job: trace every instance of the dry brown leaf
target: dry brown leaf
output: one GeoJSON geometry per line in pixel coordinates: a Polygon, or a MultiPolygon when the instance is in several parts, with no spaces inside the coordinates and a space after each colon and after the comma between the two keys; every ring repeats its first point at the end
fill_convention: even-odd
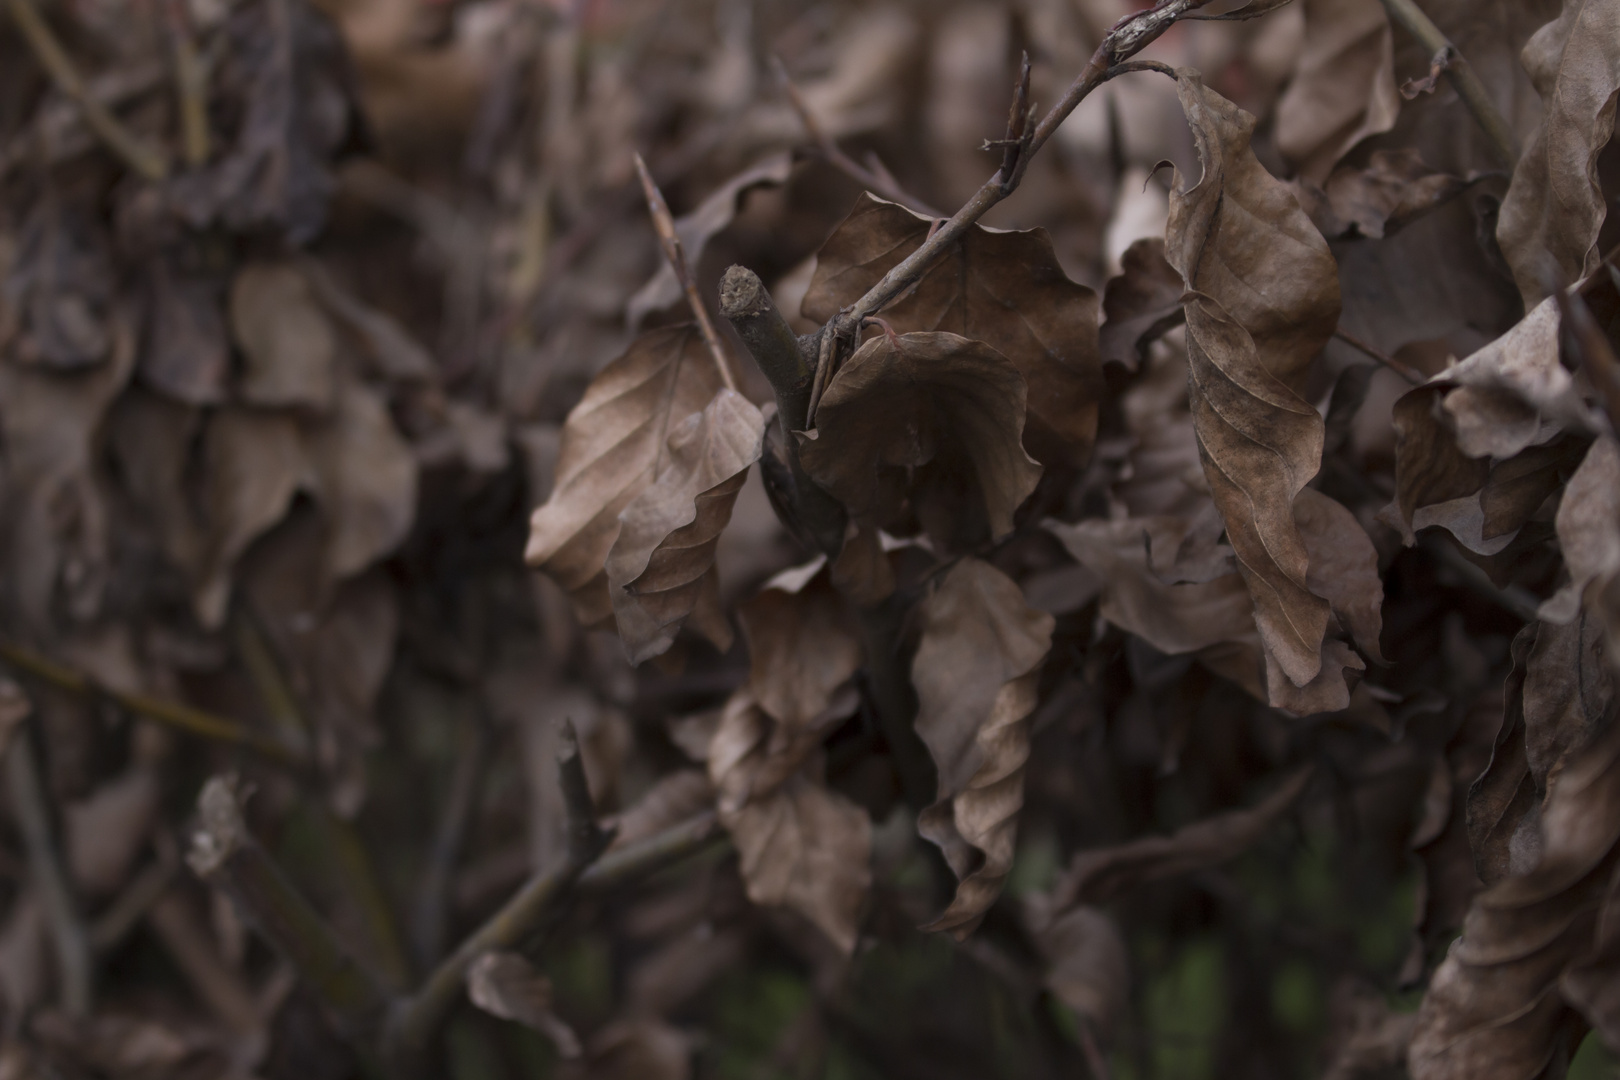
{"type": "Polygon", "coordinates": [[[1620,448],[1613,436],[1605,435],[1593,442],[1578,468],[1565,487],[1556,517],[1557,536],[1570,579],[1554,596],[1542,604],[1538,614],[1543,620],[1566,623],[1578,616],[1587,587],[1597,581],[1599,589],[1620,571],[1620,448]]]}
{"type": "Polygon", "coordinates": [[[1378,663],[1384,662],[1379,643],[1382,626],[1383,585],[1378,573],[1378,553],[1355,515],[1340,503],[1308,487],[1294,499],[1293,516],[1309,555],[1307,582],[1312,592],[1328,601],[1335,616],[1362,652],[1378,663]]]}
{"type": "Polygon", "coordinates": [[[1311,780],[1312,770],[1307,765],[1287,776],[1272,793],[1252,807],[1215,814],[1181,828],[1169,836],[1149,837],[1106,848],[1083,850],[1075,854],[1053,894],[1062,906],[1107,903],[1148,882],[1181,875],[1220,864],[1240,854],[1258,840],[1297,800],[1311,780]]]}
{"type": "Polygon", "coordinates": [[[526,555],[529,564],[544,570],[571,595],[581,622],[588,626],[603,625],[613,614],[604,563],[620,532],[619,514],[652,483],[671,431],[687,417],[702,410],[722,386],[697,328],[688,325],[652,331],[640,337],[594,379],[565,422],[554,485],[546,502],[534,511],[526,555]]]}
{"type": "Polygon", "coordinates": [[[589,1080],[688,1080],[691,1076],[692,1039],[680,1029],[655,1018],[638,1017],[609,1022],[592,1035],[587,1046],[589,1080]]]}
{"type": "Polygon", "coordinates": [[[842,501],[855,519],[898,533],[913,515],[936,541],[954,550],[1011,532],[1014,511],[1033,492],[1042,470],[1023,450],[1026,386],[1013,364],[989,346],[948,332],[874,336],[844,362],[821,399],[814,432],[799,434],[801,459],[810,478],[842,501]]]}
{"type": "Polygon", "coordinates": [[[1164,242],[1161,238],[1148,238],[1133,242],[1122,257],[1122,273],[1107,282],[1102,306],[1105,320],[1099,332],[1099,352],[1103,361],[1120,363],[1132,372],[1147,362],[1147,346],[1184,320],[1182,301],[1184,286],[1179,272],[1166,261],[1164,242]]]}
{"type": "MultiPolygon", "coordinates": [[[[1031,455],[1045,464],[1085,464],[1096,436],[1098,409],[1103,390],[1097,339],[1097,298],[1093,291],[1070,280],[1061,269],[1045,230],[1002,232],[975,226],[951,252],[937,261],[908,296],[885,309],[882,317],[899,333],[941,331],[984,342],[1009,360],[1027,384],[1029,423],[1021,435],[1031,455]]],[[[819,252],[814,278],[801,306],[805,317],[822,323],[858,298],[924,241],[934,222],[867,193],[819,252]]]]}
{"type": "Polygon", "coordinates": [[[1572,755],[1547,794],[1539,821],[1540,855],[1529,866],[1498,882],[1475,899],[1461,933],[1432,979],[1421,1007],[1407,1062],[1413,1080],[1445,1080],[1489,1076],[1537,1077],[1572,1053],[1583,1024],[1559,993],[1559,977],[1571,962],[1591,954],[1598,904],[1616,864],[1620,834],[1620,725],[1611,724],[1590,746],[1572,755]]]}
{"type": "Polygon", "coordinates": [[[1374,151],[1366,167],[1342,167],[1327,178],[1320,191],[1301,184],[1302,203],[1320,232],[1329,239],[1350,235],[1378,239],[1457,197],[1470,186],[1468,181],[1429,167],[1414,149],[1374,151]]]}
{"type": "Polygon", "coordinates": [[[1205,472],[1251,594],[1269,666],[1276,665],[1295,686],[1306,686],[1319,676],[1329,604],[1308,588],[1308,552],[1292,517],[1292,501],[1319,469],[1324,428],[1320,414],[1298,394],[1305,369],[1333,333],[1339,312],[1338,272],[1325,244],[1289,188],[1267,174],[1248,146],[1255,119],[1204,87],[1195,72],[1178,76],[1178,92],[1197,142],[1204,175],[1190,190],[1178,179],[1167,234],[1167,258],[1180,270],[1191,294],[1187,304],[1191,404],[1205,472]]]}
{"type": "Polygon", "coordinates": [[[563,1059],[575,1059],[581,1056],[581,1046],[573,1030],[552,1011],[553,992],[551,982],[519,953],[498,951],[482,954],[468,967],[466,978],[469,999],[479,1008],[495,1016],[520,1023],[546,1036],[563,1059]]]}
{"type": "Polygon", "coordinates": [[[766,588],[738,609],[750,652],[749,690],[761,708],[780,723],[796,730],[811,726],[831,706],[838,691],[853,677],[861,662],[860,646],[845,605],[824,578],[817,577],[797,589],[766,588]]]}
{"type": "Polygon", "coordinates": [[[1563,974],[1560,985],[1564,998],[1582,1014],[1612,1052],[1620,1052],[1620,869],[1612,873],[1598,915],[1595,947],[1591,953],[1579,958],[1563,974]]]}
{"type": "Polygon", "coordinates": [[[1398,117],[1401,101],[1394,79],[1393,37],[1383,6],[1376,0],[1304,0],[1305,38],[1292,79],[1277,105],[1276,136],[1278,148],[1306,180],[1320,182],[1349,150],[1365,138],[1390,130],[1398,117]]]}
{"type": "Polygon", "coordinates": [[[1045,964],[1044,985],[1107,1043],[1126,1014],[1131,988],[1128,950],[1116,920],[1099,908],[1079,905],[1033,928],[1036,945],[1045,964]]]}
{"type": "Polygon", "coordinates": [[[917,730],[938,769],[938,800],[918,814],[918,832],[939,846],[959,881],[951,905],[925,929],[951,931],[959,940],[971,933],[997,898],[1013,861],[1018,815],[1023,805],[1024,769],[1029,753],[1028,717],[1035,707],[1040,669],[1050,647],[1054,617],[1027,606],[1017,585],[1001,571],[979,559],[965,558],[951,568],[915,609],[920,638],[911,671],[918,696],[917,730]]]}
{"type": "Polygon", "coordinates": [[[69,868],[78,887],[94,895],[110,893],[124,882],[136,858],[144,848],[157,815],[161,794],[158,775],[149,768],[137,765],[96,790],[91,796],[65,807],[63,815],[69,868]]]}
{"type": "Polygon", "coordinates": [[[1597,237],[1607,211],[1598,174],[1598,156],[1614,133],[1617,95],[1620,91],[1620,10],[1605,0],[1565,0],[1560,16],[1537,31],[1524,48],[1522,61],[1545,107],[1542,122],[1514,168],[1513,180],[1500,209],[1497,236],[1528,310],[1556,290],[1597,269],[1597,237]]]}
{"type": "Polygon", "coordinates": [[[144,340],[138,366],[141,381],[169,396],[194,405],[218,404],[226,400],[230,358],[229,341],[220,303],[221,288],[207,277],[182,273],[168,258],[153,259],[146,282],[148,309],[144,340]]]}
{"type": "Polygon", "coordinates": [[[706,596],[717,606],[715,554],[720,534],[730,520],[732,508],[750,468],[762,451],[765,422],[760,410],[736,392],[723,388],[703,410],[673,425],[667,440],[667,451],[655,480],[620,513],[620,530],[604,562],[617,626],[632,664],[666,652],[689,615],[699,616],[694,623],[722,652],[729,648],[733,636],[723,612],[695,612],[706,596]]]}
{"type": "Polygon", "coordinates": [[[245,360],[238,390],[246,403],[267,406],[298,406],[324,413],[332,406],[337,392],[338,340],[327,315],[315,299],[303,274],[290,262],[252,263],[238,272],[231,286],[230,317],[232,334],[245,360]]]}

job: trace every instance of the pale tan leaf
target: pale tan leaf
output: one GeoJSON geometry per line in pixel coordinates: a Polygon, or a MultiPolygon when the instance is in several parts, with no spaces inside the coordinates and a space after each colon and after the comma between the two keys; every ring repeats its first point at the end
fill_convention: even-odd
{"type": "Polygon", "coordinates": [[[469,998],[479,1008],[502,1019],[513,1020],[545,1035],[553,1044],[562,1058],[571,1059],[581,1057],[581,1046],[573,1030],[552,1011],[553,993],[550,981],[519,953],[496,951],[480,955],[467,970],[466,980],[469,998]]]}
{"type": "Polygon", "coordinates": [[[919,604],[916,615],[920,637],[911,672],[919,699],[916,728],[938,769],[938,800],[919,814],[918,831],[941,848],[959,883],[953,902],[926,928],[950,931],[960,939],[972,932],[995,900],[1012,865],[1029,748],[1028,718],[1035,706],[1040,668],[1050,647],[1054,617],[1027,606],[1016,584],[989,563],[964,557],[919,604]]]}
{"type": "MultiPolygon", "coordinates": [[[[911,293],[884,310],[883,317],[898,332],[943,331],[984,342],[1011,361],[1028,386],[1029,424],[1021,434],[1032,457],[1046,464],[1084,464],[1095,439],[1102,384],[1097,334],[1097,299],[1095,293],[1064,275],[1045,230],[1006,232],[975,226],[952,250],[934,264],[911,293]]],[[[858,298],[925,240],[934,222],[902,207],[867,194],[818,253],[815,275],[803,302],[803,315],[821,323],[858,298]]]]}
{"type": "MultiPolygon", "coordinates": [[[[620,530],[604,562],[617,626],[631,662],[638,663],[667,651],[684,622],[701,601],[706,579],[715,579],[715,549],[749,469],[761,454],[765,421],[759,410],[736,392],[723,388],[702,411],[672,426],[664,462],[654,482],[629,503],[620,514],[620,530]]],[[[727,632],[713,643],[724,652],[731,644],[729,625],[722,617],[717,624],[727,632]]]]}
{"type": "Polygon", "coordinates": [[[812,479],[846,504],[854,518],[899,533],[913,516],[935,540],[950,548],[966,547],[1011,532],[1014,511],[1034,489],[1041,471],[1019,443],[1024,426],[1026,389],[1023,378],[1009,361],[986,344],[943,332],[876,336],[860,347],[840,368],[821,399],[814,432],[799,434],[802,462],[812,479]]]}
{"type": "Polygon", "coordinates": [[[1167,257],[1180,271],[1192,295],[1187,302],[1190,400],[1205,473],[1255,604],[1255,617],[1268,657],[1298,687],[1317,677],[1330,605],[1308,587],[1308,552],[1293,519],[1292,501],[1319,469],[1323,435],[1323,418],[1298,393],[1307,366],[1333,333],[1340,307],[1336,267],[1326,245],[1288,187],[1268,175],[1249,147],[1255,119],[1205,87],[1195,72],[1178,77],[1178,93],[1194,134],[1204,172],[1193,188],[1177,182],[1167,234],[1167,257]]]}
{"type": "Polygon", "coordinates": [[[696,327],[682,326],[653,331],[638,337],[628,350],[597,375],[565,423],[553,487],[546,502],[534,511],[526,555],[529,564],[544,570],[571,595],[582,623],[590,627],[604,624],[612,617],[612,603],[604,563],[620,532],[619,514],[653,482],[671,430],[688,416],[702,411],[720,388],[720,381],[696,327]]]}
{"type": "Polygon", "coordinates": [[[246,361],[238,388],[244,402],[267,406],[298,406],[322,412],[331,407],[337,394],[338,342],[328,316],[315,299],[307,281],[294,264],[287,262],[257,262],[240,269],[232,283],[230,301],[231,332],[246,361]]]}
{"type": "Polygon", "coordinates": [[[1617,95],[1620,91],[1620,9],[1607,0],[1565,0],[1560,16],[1537,31],[1524,48],[1522,62],[1542,99],[1544,111],[1540,126],[1519,159],[1498,220],[1497,237],[1528,309],[1558,289],[1593,271],[1598,266],[1597,236],[1606,214],[1605,198],[1598,176],[1598,155],[1614,134],[1617,95]]]}
{"type": "Polygon", "coordinates": [[[1367,137],[1387,131],[1393,126],[1401,108],[1394,77],[1393,39],[1389,22],[1379,0],[1303,0],[1305,38],[1292,79],[1277,105],[1276,138],[1279,151],[1309,180],[1320,182],[1352,147],[1367,137]]]}

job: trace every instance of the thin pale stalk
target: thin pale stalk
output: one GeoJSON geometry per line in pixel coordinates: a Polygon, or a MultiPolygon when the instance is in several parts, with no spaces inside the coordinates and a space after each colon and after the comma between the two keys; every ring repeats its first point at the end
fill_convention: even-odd
{"type": "Polygon", "coordinates": [[[1512,130],[1491,99],[1487,89],[1464,57],[1436,25],[1413,0],[1381,0],[1389,17],[1409,33],[1432,55],[1438,55],[1443,50],[1450,50],[1451,59],[1445,68],[1445,74],[1470,113],[1486,135],[1496,156],[1509,169],[1514,167],[1520,155],[1520,149],[1512,130]]]}
{"type": "Polygon", "coordinates": [[[670,212],[661,192],[653,180],[641,156],[636,154],[634,160],[652,220],[663,252],[681,287],[722,380],[727,388],[736,393],[737,386],[726,350],[695,284],[670,212]]]}
{"type": "Polygon", "coordinates": [[[29,0],[8,0],[8,9],[30,48],[59,90],[79,107],[89,128],[108,148],[144,179],[155,182],[163,179],[168,173],[168,161],[160,150],[146,145],[89,92],[85,81],[48,24],[29,0]]]}

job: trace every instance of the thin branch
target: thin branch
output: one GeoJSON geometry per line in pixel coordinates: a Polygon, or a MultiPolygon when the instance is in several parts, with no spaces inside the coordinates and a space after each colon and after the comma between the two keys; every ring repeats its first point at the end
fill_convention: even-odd
{"type": "Polygon", "coordinates": [[[465,990],[465,976],[472,963],[486,952],[516,948],[542,927],[591,863],[595,862],[612,840],[612,833],[598,826],[572,722],[564,724],[558,758],[561,786],[567,813],[568,847],[563,863],[533,876],[495,915],[470,935],[434,971],[416,993],[393,1008],[384,1037],[383,1057],[401,1071],[410,1071],[465,990]]]}
{"type": "Polygon", "coordinates": [[[919,248],[893,268],[834,323],[847,322],[855,324],[876,313],[910,287],[990,209],[1015,191],[1031,159],[1086,96],[1109,79],[1129,71],[1166,70],[1165,65],[1142,63],[1126,66],[1125,62],[1165,32],[1174,23],[1212,0],[1161,0],[1155,7],[1123,17],[1107,34],[1089,62],[1062,97],[1027,136],[1010,177],[998,170],[954,216],[928,238],[919,248]]]}
{"type": "Polygon", "coordinates": [[[1332,335],[1393,371],[1413,385],[1419,385],[1429,380],[1424,374],[1403,361],[1348,333],[1341,328],[1337,328],[1332,335]]]}
{"type": "Polygon", "coordinates": [[[15,733],[6,756],[6,776],[17,821],[26,848],[30,878],[46,912],[57,957],[63,1008],[70,1016],[83,1017],[90,1013],[92,990],[92,952],[89,936],[81,919],[56,842],[49,805],[36,762],[34,740],[26,724],[15,733]]]}
{"type": "Polygon", "coordinates": [[[187,733],[252,750],[276,762],[296,769],[308,765],[308,756],[277,740],[267,738],[231,720],[182,704],[140,694],[124,692],[105,685],[88,674],[55,662],[19,645],[0,640],[0,660],[22,674],[32,676],[68,692],[104,698],[128,712],[187,733]]]}
{"type": "Polygon", "coordinates": [[[1457,91],[1465,106],[1483,130],[1495,154],[1507,168],[1512,169],[1519,158],[1520,150],[1513,132],[1491,99],[1488,91],[1467,61],[1444,34],[1413,0],[1381,0],[1389,16],[1414,37],[1431,55],[1436,56],[1449,49],[1449,60],[1445,67],[1446,77],[1457,91]]]}
{"type": "Polygon", "coordinates": [[[684,251],[667,204],[640,155],[636,154],[634,160],[652,220],[664,254],[680,284],[725,386],[736,393],[737,387],[725,346],[718,334],[699,293],[685,258],[684,251]]]}
{"type": "Polygon", "coordinates": [[[187,166],[195,168],[207,162],[211,152],[211,137],[208,119],[208,68],[198,51],[189,13],[183,0],[164,0],[164,10],[174,55],[174,80],[180,118],[184,159],[187,166]]]}
{"type": "Polygon", "coordinates": [[[242,913],[282,952],[338,1021],[343,1034],[358,1047],[364,1048],[386,1013],[388,997],[380,981],[353,956],[335,932],[296,889],[249,832],[243,819],[235,779],[215,776],[204,785],[198,804],[201,821],[186,860],[200,878],[223,889],[242,913]]]}
{"type": "Polygon", "coordinates": [[[854,160],[838,147],[835,139],[820,125],[798,87],[792,80],[780,58],[772,55],[772,63],[776,74],[792,106],[823,159],[870,191],[916,212],[934,218],[944,217],[942,213],[903,189],[886,170],[869,169],[854,160]]]}
{"type": "Polygon", "coordinates": [[[490,744],[489,724],[481,712],[476,722],[463,727],[465,743],[457,760],[428,859],[428,865],[420,883],[411,921],[411,942],[419,968],[425,970],[442,958],[449,897],[454,871],[460,860],[488,759],[490,744]]]}
{"type": "Polygon", "coordinates": [[[580,875],[575,886],[580,893],[596,895],[653,874],[710,847],[726,842],[726,838],[717,835],[718,821],[716,813],[710,810],[698,813],[691,818],[644,839],[607,852],[580,875]]]}
{"type": "Polygon", "coordinates": [[[134,171],[148,181],[161,181],[168,174],[168,162],[161,150],[148,146],[125,126],[89,92],[86,83],[47,23],[29,0],[8,0],[8,8],[33,53],[60,91],[79,106],[89,127],[115,155],[119,157],[134,171]]]}

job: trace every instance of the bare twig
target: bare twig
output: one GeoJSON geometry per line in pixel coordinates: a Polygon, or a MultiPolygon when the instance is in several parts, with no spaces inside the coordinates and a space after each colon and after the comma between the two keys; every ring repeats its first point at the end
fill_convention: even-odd
{"type": "Polygon", "coordinates": [[[1022,56],[1019,78],[1014,91],[1005,136],[1000,141],[1003,147],[1003,157],[999,175],[1010,178],[1017,173],[1020,160],[1029,150],[1029,141],[1033,135],[1032,126],[1034,107],[1028,100],[1031,71],[1030,59],[1026,50],[1022,56]]]}
{"type": "Polygon", "coordinates": [[[1445,65],[1445,73],[1470,113],[1483,130],[1495,154],[1506,167],[1513,168],[1519,157],[1519,147],[1511,129],[1492,101],[1488,91],[1466,60],[1414,0],[1381,0],[1389,17],[1404,28],[1432,55],[1437,56],[1449,49],[1449,58],[1445,65]]]}
{"type": "Polygon", "coordinates": [[[162,179],[168,174],[168,162],[161,150],[148,146],[107,110],[103,104],[88,92],[87,85],[54,33],[30,0],[7,0],[10,13],[35,56],[61,92],[76,103],[82,111],[87,124],[108,148],[144,179],[155,182],[162,179]]]}
{"type": "Polygon", "coordinates": [[[19,645],[0,641],[0,660],[22,674],[32,676],[68,692],[105,698],[128,712],[182,731],[220,742],[250,749],[278,763],[296,768],[307,766],[307,756],[277,740],[267,738],[231,720],[182,704],[144,695],[120,691],[101,683],[88,674],[55,662],[19,645]]]}
{"type": "Polygon", "coordinates": [[[206,783],[199,798],[200,825],[186,860],[201,878],[225,890],[241,913],[283,953],[339,1023],[343,1034],[359,1048],[365,1048],[386,1013],[388,997],[380,981],[353,956],[336,934],[292,884],[250,834],[242,817],[237,786],[232,778],[214,777],[206,783]]]}
{"type": "Polygon", "coordinates": [[[1393,371],[1413,385],[1418,385],[1427,381],[1427,376],[1410,365],[1339,328],[1334,330],[1334,336],[1393,371]]]}
{"type": "Polygon", "coordinates": [[[634,159],[649,211],[664,254],[680,284],[725,386],[735,392],[737,387],[725,346],[721,340],[693,279],[671,214],[661,192],[653,180],[641,156],[637,154],[634,159]]]}
{"type": "Polygon", "coordinates": [[[486,952],[516,948],[541,928],[590,864],[596,860],[611,841],[612,834],[598,826],[572,722],[564,725],[558,759],[561,785],[568,816],[568,848],[562,864],[539,873],[482,926],[465,939],[450,956],[438,966],[416,993],[393,1008],[384,1037],[383,1057],[398,1070],[409,1072],[465,989],[465,976],[470,965],[486,952]]]}
{"type": "Polygon", "coordinates": [[[164,8],[174,54],[174,78],[180,117],[184,160],[192,168],[205,164],[212,150],[208,118],[207,86],[208,76],[207,66],[198,52],[189,14],[182,0],[165,0],[164,8]]]}
{"type": "Polygon", "coordinates": [[[838,147],[835,139],[820,125],[798,87],[792,80],[779,57],[773,56],[772,63],[776,74],[794,109],[822,158],[870,191],[916,212],[937,218],[945,215],[902,188],[881,164],[869,169],[854,160],[838,147]]]}
{"type": "Polygon", "coordinates": [[[16,732],[6,756],[6,776],[17,821],[26,849],[31,880],[47,915],[57,958],[63,1009],[72,1016],[86,1016],[90,1012],[92,989],[92,950],[56,844],[49,806],[36,761],[33,737],[25,725],[16,732]]]}
{"type": "Polygon", "coordinates": [[[423,971],[441,959],[452,877],[460,859],[488,758],[490,739],[489,724],[481,714],[475,723],[464,725],[462,731],[464,743],[454,771],[412,914],[411,941],[417,963],[423,971]]]}
{"type": "Polygon", "coordinates": [[[583,894],[599,894],[654,873],[724,841],[717,833],[718,820],[714,810],[699,812],[691,818],[644,839],[608,852],[581,873],[575,887],[583,894]]]}

